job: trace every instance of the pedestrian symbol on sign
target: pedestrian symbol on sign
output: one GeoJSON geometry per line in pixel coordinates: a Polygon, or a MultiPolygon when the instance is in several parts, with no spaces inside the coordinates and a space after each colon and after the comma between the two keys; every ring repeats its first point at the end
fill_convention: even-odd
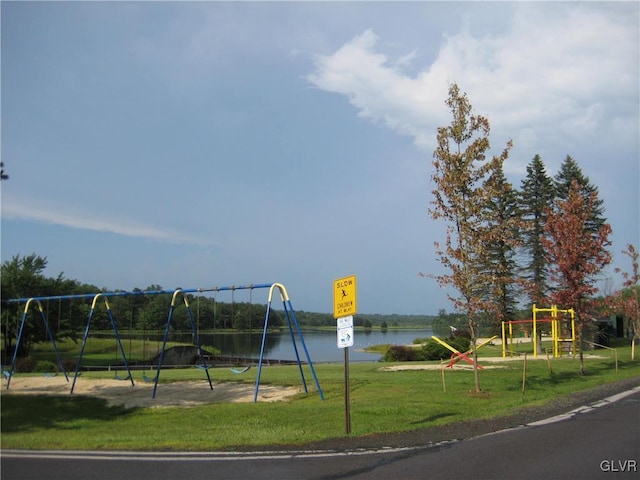
{"type": "Polygon", "coordinates": [[[334,285],[334,318],[338,318],[356,314],[357,312],[356,285],[356,276],[350,276],[335,280],[334,285]]]}

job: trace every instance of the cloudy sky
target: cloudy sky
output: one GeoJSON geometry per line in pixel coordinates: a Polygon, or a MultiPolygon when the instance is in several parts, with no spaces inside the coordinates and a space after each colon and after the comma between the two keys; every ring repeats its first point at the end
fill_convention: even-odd
{"type": "MultiPolygon", "coordinates": [[[[444,103],[451,81],[466,92],[476,112],[490,118],[493,154],[513,138],[514,147],[505,167],[511,181],[519,187],[527,164],[539,153],[553,176],[568,153],[600,191],[613,232],[614,263],[629,271],[623,250],[628,243],[639,244],[639,6],[637,2],[520,3],[496,2],[322,2],[249,3],[245,2],[1,2],[2,79],[2,160],[11,179],[2,182],[2,261],[34,252],[49,259],[48,276],[59,275],[114,290],[159,285],[167,289],[279,282],[287,286],[294,309],[331,312],[335,278],[357,275],[359,313],[436,314],[440,308],[451,309],[444,290],[417,272],[444,273],[434,254],[433,242],[443,239],[444,226],[429,219],[431,161],[437,128],[451,121],[444,103]]],[[[621,285],[611,266],[609,284],[621,285]]]]}

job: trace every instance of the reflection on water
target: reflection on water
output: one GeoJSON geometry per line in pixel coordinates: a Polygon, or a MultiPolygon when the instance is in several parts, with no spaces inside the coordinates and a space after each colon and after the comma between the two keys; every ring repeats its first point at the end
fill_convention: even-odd
{"type": "MultiPolygon", "coordinates": [[[[414,339],[430,337],[433,333],[429,328],[418,330],[390,330],[384,333],[379,330],[364,331],[356,330],[354,334],[354,346],[349,349],[349,355],[350,361],[378,361],[381,355],[368,353],[361,350],[366,347],[381,344],[393,344],[398,345],[411,344],[414,339]]],[[[200,341],[203,346],[215,347],[223,355],[253,358],[259,358],[262,339],[262,333],[237,332],[239,333],[208,333],[200,335],[200,341]]],[[[304,342],[312,362],[316,363],[325,362],[339,362],[344,360],[344,351],[337,347],[337,332],[319,331],[308,331],[303,333],[304,342]]],[[[290,332],[286,330],[281,332],[269,332],[266,337],[264,358],[278,360],[296,360],[295,352],[292,341],[290,332]]],[[[193,343],[192,334],[171,334],[170,341],[193,343]]],[[[306,356],[300,339],[295,335],[299,356],[302,361],[306,361],[306,356]]]]}

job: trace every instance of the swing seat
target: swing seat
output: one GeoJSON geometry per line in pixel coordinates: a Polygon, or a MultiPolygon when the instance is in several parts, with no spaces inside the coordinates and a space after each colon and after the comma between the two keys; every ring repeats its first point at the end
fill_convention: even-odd
{"type": "Polygon", "coordinates": [[[240,369],[234,368],[230,368],[231,372],[235,374],[241,374],[247,372],[251,367],[250,365],[240,369]]]}
{"type": "Polygon", "coordinates": [[[46,378],[52,378],[58,375],[57,374],[57,373],[45,373],[42,375],[46,378]]]}
{"type": "Polygon", "coordinates": [[[208,369],[213,368],[213,365],[205,365],[199,364],[194,366],[196,366],[196,368],[203,370],[210,370],[208,369]]]}
{"type": "Polygon", "coordinates": [[[157,377],[157,375],[152,378],[148,377],[145,372],[143,372],[142,377],[144,382],[147,383],[153,383],[156,381],[157,377]]]}
{"type": "Polygon", "coordinates": [[[117,372],[114,376],[115,379],[121,381],[128,380],[132,377],[129,375],[128,375],[125,377],[121,377],[117,372]]]}
{"type": "Polygon", "coordinates": [[[10,372],[6,370],[2,370],[2,375],[7,379],[9,379],[11,377],[11,373],[10,372]]]}

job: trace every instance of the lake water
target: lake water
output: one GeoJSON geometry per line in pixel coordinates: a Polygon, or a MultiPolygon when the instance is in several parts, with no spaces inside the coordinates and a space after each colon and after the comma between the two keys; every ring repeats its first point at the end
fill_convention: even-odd
{"type": "MultiPolygon", "coordinates": [[[[391,330],[384,332],[376,329],[367,332],[356,330],[354,334],[354,345],[349,350],[349,361],[377,361],[382,357],[378,354],[373,354],[362,351],[365,347],[380,344],[393,344],[398,345],[411,344],[415,338],[431,337],[432,333],[431,329],[401,330],[391,330]]],[[[212,346],[219,350],[222,355],[235,356],[259,359],[262,337],[262,333],[226,333],[224,334],[200,334],[200,340],[203,345],[212,346]]],[[[340,362],[344,360],[344,350],[337,347],[337,332],[309,331],[302,334],[312,363],[340,362]]],[[[277,333],[268,333],[266,338],[264,358],[278,360],[296,360],[295,352],[289,330],[277,333]]],[[[296,334],[296,342],[301,360],[306,362],[306,357],[300,341],[296,334]]]]}

